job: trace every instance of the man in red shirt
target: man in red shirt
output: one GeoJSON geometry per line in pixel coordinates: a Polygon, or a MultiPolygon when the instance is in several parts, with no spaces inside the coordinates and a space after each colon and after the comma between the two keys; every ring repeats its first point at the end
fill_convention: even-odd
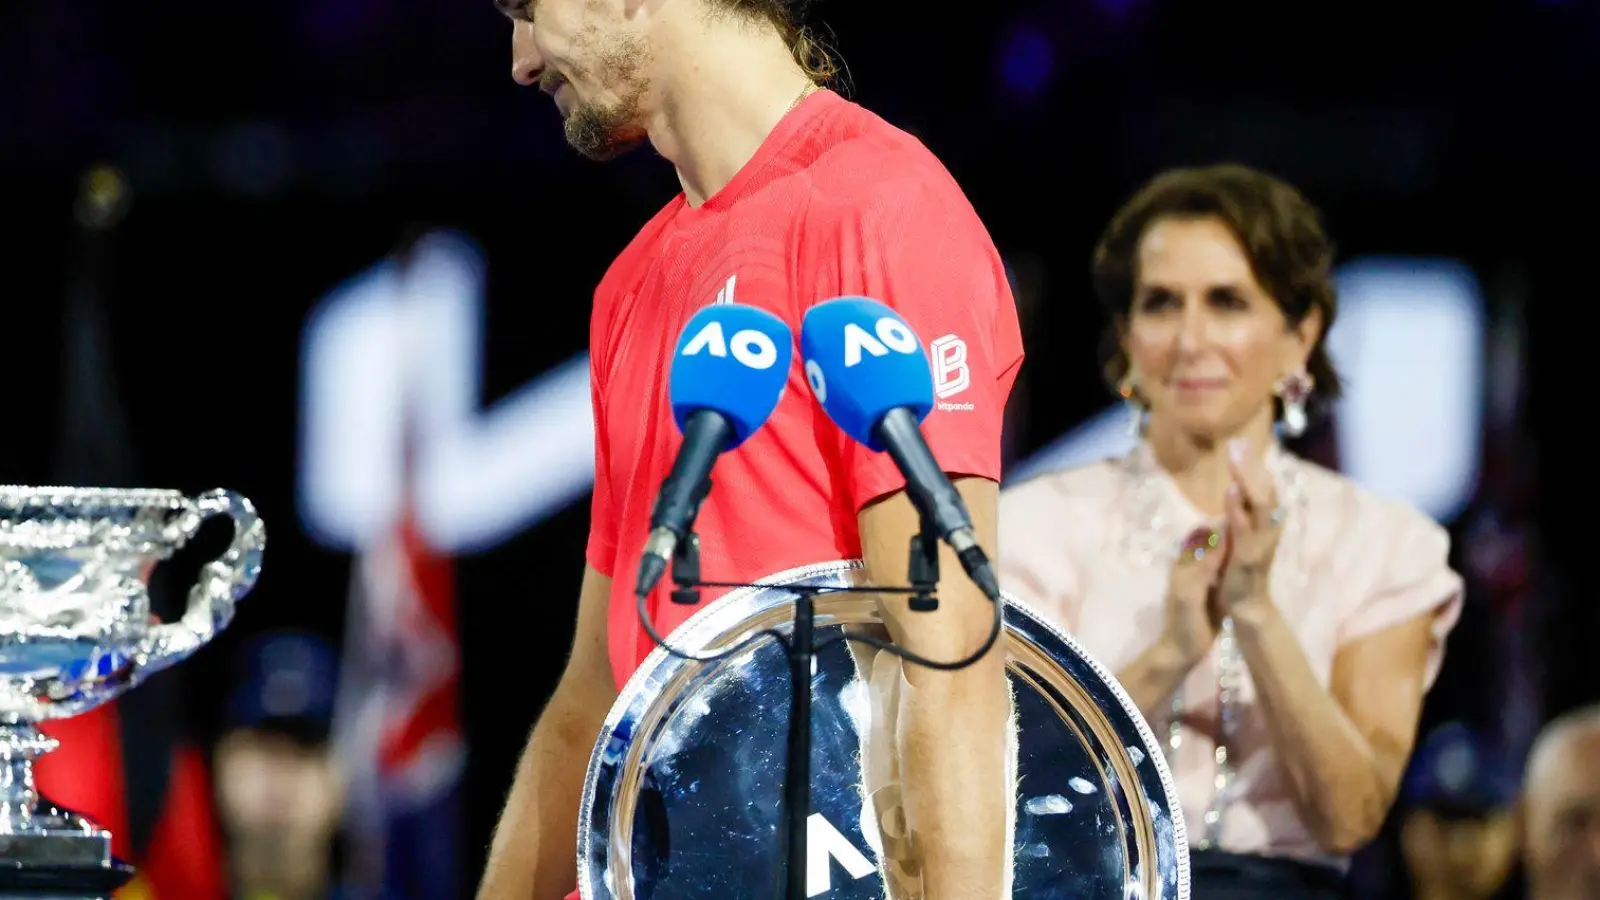
{"type": "MultiPolygon", "coordinates": [[[[684,191],[651,220],[610,268],[597,290],[591,325],[592,386],[597,434],[596,482],[575,642],[565,673],[529,740],[495,838],[479,897],[483,900],[552,900],[570,891],[575,879],[576,818],[588,755],[620,687],[653,648],[635,616],[634,581],[652,504],[680,444],[668,404],[668,373],[675,342],[689,316],[716,301],[760,306],[796,329],[809,306],[838,295],[863,294],[895,307],[929,345],[939,401],[923,427],[932,450],[965,498],[981,541],[993,557],[1002,416],[1023,353],[1015,308],[999,254],[970,204],[941,164],[917,140],[817,84],[816,54],[796,22],[795,0],[496,0],[514,23],[514,77],[554,94],[570,144],[589,158],[609,159],[647,140],[676,166],[684,191]]],[[[907,548],[920,523],[891,458],[856,445],[825,418],[797,365],[774,415],[749,441],[717,461],[715,484],[697,519],[704,575],[713,580],[750,581],[808,563],[862,557],[872,582],[906,584],[907,548]]],[[[932,900],[984,900],[1002,895],[1009,865],[1007,822],[1013,791],[1006,772],[1010,701],[998,647],[977,665],[951,674],[906,665],[897,724],[905,813],[920,849],[924,896],[932,900]]],[[[910,613],[902,596],[881,601],[890,632],[897,643],[925,656],[953,660],[974,651],[991,628],[992,608],[946,549],[938,612],[910,613]]],[[[663,586],[648,604],[660,630],[672,629],[695,611],[670,604],[663,586]]]]}

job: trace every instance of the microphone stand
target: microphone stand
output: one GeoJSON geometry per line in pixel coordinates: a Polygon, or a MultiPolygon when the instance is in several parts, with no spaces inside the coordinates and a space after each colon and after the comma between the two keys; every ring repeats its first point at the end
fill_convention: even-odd
{"type": "MultiPolygon", "coordinates": [[[[785,585],[795,596],[795,612],[789,640],[780,640],[785,649],[791,677],[791,697],[784,790],[785,817],[783,827],[786,852],[784,900],[807,900],[808,823],[811,812],[810,771],[813,737],[811,723],[812,696],[811,683],[816,658],[814,601],[818,594],[838,592],[840,588],[802,585],[785,585]]],[[[939,608],[936,593],[939,576],[938,550],[940,538],[929,516],[921,517],[921,531],[911,539],[908,569],[909,593],[910,609],[915,612],[930,612],[939,608]]],[[[694,605],[699,603],[700,567],[698,534],[690,532],[674,548],[672,577],[676,586],[670,597],[674,604],[694,605]]]]}

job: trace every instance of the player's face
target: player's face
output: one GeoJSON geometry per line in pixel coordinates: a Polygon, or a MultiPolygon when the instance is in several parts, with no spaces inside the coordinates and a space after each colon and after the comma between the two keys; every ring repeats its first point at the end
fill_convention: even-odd
{"type": "Polygon", "coordinates": [[[565,136],[572,147],[593,160],[612,159],[639,145],[646,137],[641,106],[649,86],[649,49],[640,14],[628,15],[626,0],[496,0],[513,21],[513,76],[520,84],[536,84],[552,96],[564,120],[565,136]]]}
{"type": "Polygon", "coordinates": [[[1310,319],[1299,329],[1290,329],[1281,308],[1255,279],[1248,257],[1229,228],[1212,217],[1159,219],[1144,232],[1138,251],[1136,284],[1122,336],[1139,394],[1149,407],[1152,428],[1168,425],[1202,440],[1226,439],[1263,415],[1270,422],[1275,385],[1283,375],[1302,370],[1320,324],[1310,319]]]}

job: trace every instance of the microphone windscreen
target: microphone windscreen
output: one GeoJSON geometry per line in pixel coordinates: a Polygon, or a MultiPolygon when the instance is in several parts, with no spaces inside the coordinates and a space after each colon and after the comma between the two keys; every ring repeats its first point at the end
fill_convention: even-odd
{"type": "Polygon", "coordinates": [[[800,344],[808,385],[830,418],[851,438],[877,452],[884,449],[873,431],[890,409],[907,408],[919,422],[932,410],[934,395],[931,367],[921,342],[904,318],[885,304],[863,297],[841,297],[813,306],[803,317],[800,344]]]}
{"type": "Polygon", "coordinates": [[[787,380],[793,353],[793,332],[780,318],[764,310],[739,304],[719,304],[706,307],[689,320],[678,340],[670,370],[669,397],[675,421],[681,432],[690,415],[704,409],[720,413],[732,424],[734,432],[727,449],[740,445],[767,420],[775,409],[787,380]]]}

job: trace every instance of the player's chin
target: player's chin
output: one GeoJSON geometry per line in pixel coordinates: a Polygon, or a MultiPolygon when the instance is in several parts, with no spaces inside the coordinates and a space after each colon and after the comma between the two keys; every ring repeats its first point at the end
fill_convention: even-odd
{"type": "Polygon", "coordinates": [[[587,121],[581,110],[566,118],[565,130],[567,141],[581,155],[593,161],[603,162],[615,159],[632,151],[644,143],[645,135],[642,130],[627,128],[598,126],[591,121],[587,121]]]}
{"type": "Polygon", "coordinates": [[[598,147],[591,147],[587,149],[580,148],[580,153],[590,160],[601,162],[610,161],[625,155],[641,146],[643,142],[643,138],[614,142],[598,147]]]}

